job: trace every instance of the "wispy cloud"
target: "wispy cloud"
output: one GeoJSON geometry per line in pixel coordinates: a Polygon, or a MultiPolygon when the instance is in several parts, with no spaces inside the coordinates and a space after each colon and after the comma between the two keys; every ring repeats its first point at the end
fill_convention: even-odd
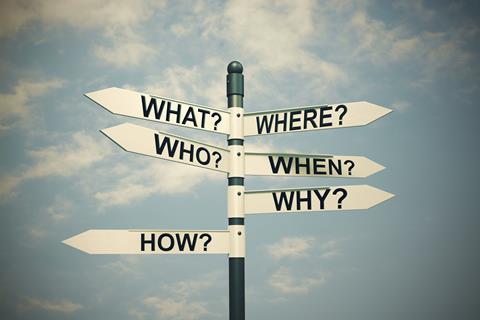
{"type": "Polygon", "coordinates": [[[179,300],[171,298],[148,297],[142,302],[147,306],[152,308],[156,310],[157,316],[161,319],[165,318],[169,319],[178,320],[195,320],[205,318],[209,313],[205,303],[195,301],[191,302],[184,300],[179,300]]]}
{"type": "Polygon", "coordinates": [[[110,273],[112,272],[118,275],[124,276],[127,275],[132,275],[136,276],[139,275],[138,268],[138,261],[139,263],[138,257],[129,255],[127,256],[121,256],[118,260],[107,263],[99,266],[100,269],[105,270],[110,273]]]}
{"type": "Polygon", "coordinates": [[[179,320],[193,320],[209,318],[213,317],[213,313],[209,311],[207,302],[194,300],[193,296],[198,295],[205,290],[213,286],[220,279],[220,272],[213,272],[202,277],[202,279],[193,279],[185,280],[169,285],[165,285],[163,288],[167,290],[169,294],[165,297],[157,296],[151,296],[143,299],[143,304],[148,307],[154,309],[158,317],[179,320]]]}
{"type": "Polygon", "coordinates": [[[213,31],[209,30],[211,34],[222,37],[238,46],[242,54],[260,63],[257,67],[273,71],[293,71],[306,73],[333,80],[339,80],[345,77],[345,73],[340,66],[334,63],[314,54],[305,47],[317,32],[315,24],[318,19],[314,14],[317,3],[313,1],[290,1],[284,0],[273,3],[265,0],[247,1],[236,0],[228,2],[223,13],[218,17],[219,23],[211,24],[211,28],[219,28],[213,31]]]}
{"type": "Polygon", "coordinates": [[[150,46],[144,43],[142,39],[136,36],[130,36],[132,37],[117,38],[113,40],[111,46],[100,45],[94,46],[94,52],[97,57],[114,66],[121,68],[121,67],[134,66],[138,65],[148,59],[152,58],[156,55],[156,51],[150,46]]]}
{"type": "Polygon", "coordinates": [[[300,258],[307,257],[311,248],[315,241],[314,237],[286,237],[273,244],[266,246],[266,249],[270,256],[276,259],[287,258],[292,259],[296,259],[300,258]]]}
{"type": "Polygon", "coordinates": [[[70,200],[61,195],[57,195],[53,203],[46,210],[51,219],[55,221],[60,221],[65,219],[71,215],[72,214],[73,204],[70,200]]]}
{"type": "Polygon", "coordinates": [[[283,294],[305,294],[309,293],[312,289],[325,283],[329,276],[329,274],[324,272],[318,272],[311,276],[295,275],[289,268],[285,267],[280,267],[277,271],[273,273],[268,281],[269,285],[274,289],[279,292],[283,294]]]}
{"type": "Polygon", "coordinates": [[[0,182],[0,198],[4,199],[13,196],[16,187],[21,183],[28,180],[50,176],[59,176],[66,177],[74,175],[81,171],[102,160],[109,154],[111,149],[107,144],[99,143],[92,137],[82,132],[78,132],[71,135],[71,136],[65,143],[49,146],[44,148],[27,151],[27,154],[33,159],[34,163],[25,169],[21,174],[3,177],[0,182]]]}
{"type": "Polygon", "coordinates": [[[31,106],[36,104],[33,99],[48,93],[50,91],[61,87],[65,84],[65,80],[55,79],[51,79],[43,81],[21,80],[13,87],[12,93],[0,93],[0,134],[17,125],[22,123],[33,111],[31,106]]]}
{"type": "Polygon", "coordinates": [[[7,1],[0,2],[0,37],[11,37],[30,24],[39,23],[47,27],[58,27],[67,26],[79,30],[100,30],[105,43],[109,41],[109,45],[99,44],[95,45],[94,52],[99,59],[118,67],[137,65],[143,59],[151,58],[155,55],[155,51],[139,34],[139,29],[142,24],[150,19],[155,11],[165,6],[166,1],[143,0],[137,1],[122,0],[118,1],[108,0],[95,0],[81,1],[69,0],[58,2],[44,0],[29,2],[7,1]]]}
{"type": "Polygon", "coordinates": [[[104,207],[113,206],[126,205],[141,200],[158,193],[171,194],[191,192],[193,188],[206,180],[219,180],[224,176],[220,173],[214,172],[210,170],[164,161],[159,161],[155,159],[143,159],[135,162],[136,164],[129,167],[128,171],[120,170],[115,176],[114,171],[110,171],[111,174],[107,179],[113,183],[107,182],[103,184],[105,191],[99,191],[94,194],[95,199],[104,207]]]}
{"type": "Polygon", "coordinates": [[[46,230],[35,226],[36,227],[31,227],[28,229],[28,233],[32,239],[37,240],[46,236],[47,235],[47,231],[46,230]]]}
{"type": "Polygon", "coordinates": [[[404,113],[411,108],[411,104],[409,102],[405,101],[398,101],[396,102],[395,102],[391,105],[393,109],[398,111],[402,113],[404,113]]]}
{"type": "Polygon", "coordinates": [[[30,309],[42,309],[51,312],[67,314],[72,314],[83,308],[83,305],[76,303],[66,299],[55,301],[46,300],[42,299],[34,298],[26,298],[24,302],[22,302],[19,306],[21,310],[30,309]]]}
{"type": "Polygon", "coordinates": [[[329,240],[319,245],[320,251],[319,256],[326,259],[334,257],[340,255],[339,244],[341,240],[329,240]]]}

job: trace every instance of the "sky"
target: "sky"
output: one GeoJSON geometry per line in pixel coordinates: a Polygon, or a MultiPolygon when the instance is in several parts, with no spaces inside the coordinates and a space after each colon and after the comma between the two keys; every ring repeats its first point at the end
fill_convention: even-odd
{"type": "Polygon", "coordinates": [[[369,210],[248,216],[246,220],[247,247],[246,266],[246,319],[479,319],[480,219],[475,198],[478,191],[479,128],[479,3],[474,1],[376,1],[372,0],[288,1],[123,1],[98,0],[76,1],[4,1],[0,2],[0,241],[0,313],[4,319],[170,319],[175,320],[226,319],[228,314],[228,259],[226,255],[89,255],[63,244],[63,240],[90,229],[169,229],[226,230],[227,185],[226,174],[125,152],[101,134],[99,130],[127,122],[175,134],[226,148],[224,135],[129,118],[111,114],[85,97],[84,93],[116,86],[226,110],[225,81],[227,63],[236,59],[245,66],[245,112],[320,104],[367,101],[393,109],[392,113],[367,126],[251,137],[245,140],[246,151],[311,153],[365,156],[387,168],[367,178],[246,177],[246,190],[367,184],[395,194],[393,198],[369,210]]]}

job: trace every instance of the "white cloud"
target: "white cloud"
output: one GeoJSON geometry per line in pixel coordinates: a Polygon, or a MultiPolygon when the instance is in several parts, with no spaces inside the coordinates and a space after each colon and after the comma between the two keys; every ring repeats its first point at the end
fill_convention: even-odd
{"type": "Polygon", "coordinates": [[[403,101],[398,101],[391,104],[393,109],[398,111],[402,113],[406,112],[407,110],[411,108],[411,104],[409,102],[403,101]]]}
{"type": "Polygon", "coordinates": [[[65,219],[71,215],[72,214],[73,204],[70,200],[62,196],[58,195],[57,195],[53,203],[46,210],[51,219],[55,221],[60,221],[65,219]]]}
{"type": "Polygon", "coordinates": [[[18,176],[8,176],[0,178],[0,200],[2,200],[15,196],[15,190],[18,185],[22,182],[22,178],[18,176]]]}
{"type": "Polygon", "coordinates": [[[212,272],[199,279],[192,279],[180,281],[172,284],[163,286],[168,292],[168,298],[153,296],[148,297],[143,300],[143,304],[155,310],[159,318],[165,318],[177,320],[190,320],[205,319],[206,317],[210,318],[214,315],[207,309],[208,305],[206,302],[196,301],[192,301],[192,296],[201,294],[204,290],[209,288],[219,281],[220,276],[220,272],[212,272]]]}
{"type": "Polygon", "coordinates": [[[192,320],[201,319],[208,315],[209,313],[205,303],[197,302],[189,302],[185,300],[179,300],[170,298],[148,297],[143,301],[145,305],[154,308],[159,318],[163,319],[164,318],[175,320],[192,320]]]}
{"type": "Polygon", "coordinates": [[[28,117],[32,111],[31,105],[35,105],[34,98],[41,96],[54,89],[62,87],[65,82],[59,79],[52,79],[50,80],[42,81],[20,80],[15,86],[12,93],[0,93],[0,133],[11,128],[20,122],[24,121],[28,117]]]}
{"type": "Polygon", "coordinates": [[[212,272],[205,275],[200,279],[192,279],[180,281],[175,283],[171,285],[164,285],[163,288],[167,290],[176,296],[185,299],[192,295],[198,294],[198,293],[213,286],[214,283],[220,280],[220,272],[212,272]]]}
{"type": "Polygon", "coordinates": [[[320,257],[323,258],[327,259],[336,256],[340,255],[340,252],[338,247],[339,243],[339,240],[330,240],[320,244],[320,257]]]}
{"type": "Polygon", "coordinates": [[[141,159],[131,166],[128,171],[117,176],[111,175],[110,177],[116,182],[112,185],[104,185],[105,191],[99,191],[95,193],[95,197],[102,206],[114,206],[130,204],[132,202],[141,200],[158,193],[168,194],[183,193],[189,192],[196,186],[208,179],[214,180],[223,178],[223,174],[200,168],[181,164],[162,161],[155,159],[141,159]]]}
{"type": "Polygon", "coordinates": [[[166,1],[142,0],[138,1],[122,0],[86,0],[82,1],[70,0],[66,0],[59,2],[54,2],[47,0],[41,0],[29,2],[22,2],[11,0],[2,1],[1,28],[3,32],[0,36],[11,36],[16,32],[31,22],[40,22],[48,26],[67,25],[79,29],[89,29],[98,28],[102,29],[105,34],[110,35],[117,33],[133,33],[135,29],[138,25],[151,17],[154,10],[164,7],[166,1]],[[7,19],[9,15],[16,15],[17,18],[7,19]]]}
{"type": "Polygon", "coordinates": [[[39,149],[27,151],[27,153],[34,161],[33,165],[25,169],[21,174],[3,177],[0,183],[0,198],[7,198],[14,195],[15,188],[22,182],[33,179],[49,176],[61,176],[65,177],[74,175],[83,170],[104,159],[112,151],[107,143],[100,143],[92,137],[87,135],[83,132],[77,132],[72,135],[68,141],[62,144],[54,145],[39,149]]]}
{"type": "Polygon", "coordinates": [[[72,135],[70,140],[65,144],[54,145],[41,149],[32,150],[28,151],[29,156],[34,159],[35,164],[27,169],[22,175],[23,179],[29,179],[50,176],[70,176],[82,170],[103,159],[110,153],[111,149],[107,147],[106,143],[102,144],[92,137],[82,132],[77,132],[72,135]]]}
{"type": "Polygon", "coordinates": [[[47,231],[41,228],[36,227],[32,227],[28,229],[29,236],[30,235],[33,239],[37,240],[46,236],[47,235],[47,231]]]}
{"type": "Polygon", "coordinates": [[[199,100],[206,101],[208,106],[220,109],[226,107],[225,86],[225,78],[224,62],[214,58],[210,58],[201,66],[197,66],[185,67],[176,65],[169,67],[162,71],[162,78],[150,77],[145,87],[145,91],[149,93],[194,103],[199,100]]]}
{"type": "Polygon", "coordinates": [[[42,299],[32,298],[27,298],[20,306],[21,309],[42,309],[47,311],[67,314],[71,314],[83,308],[82,304],[75,303],[69,300],[65,299],[57,301],[51,301],[42,299]]]}
{"type": "Polygon", "coordinates": [[[279,292],[283,294],[306,294],[310,292],[313,288],[322,285],[328,279],[329,275],[328,273],[320,272],[312,276],[307,277],[305,276],[295,276],[289,269],[285,267],[281,267],[275,272],[271,276],[268,282],[271,287],[279,292]]]}
{"type": "Polygon", "coordinates": [[[271,71],[291,71],[315,74],[319,77],[327,78],[333,80],[339,80],[345,78],[345,73],[339,65],[325,60],[313,54],[306,47],[318,31],[316,24],[319,20],[315,15],[316,1],[292,1],[284,0],[272,2],[265,0],[245,1],[237,0],[228,2],[223,16],[218,18],[225,23],[219,25],[224,29],[214,32],[238,46],[242,54],[249,56],[254,61],[258,61],[258,67],[267,69],[271,71]]]}
{"type": "Polygon", "coordinates": [[[140,39],[136,39],[136,37],[132,37],[123,39],[123,41],[119,39],[113,42],[112,46],[97,45],[94,49],[95,55],[101,59],[117,67],[134,66],[138,65],[146,60],[153,58],[156,54],[154,49],[150,46],[146,44],[140,39]]]}
{"type": "Polygon", "coordinates": [[[130,256],[126,255],[127,256],[121,256],[119,260],[110,262],[106,264],[99,266],[99,268],[105,270],[110,273],[114,273],[123,276],[128,275],[132,276],[132,275],[136,276],[139,275],[138,270],[138,257],[134,256],[130,256]]]}
{"type": "Polygon", "coordinates": [[[167,1],[147,0],[136,1],[124,0],[87,0],[83,1],[69,0],[53,2],[48,0],[44,0],[29,2],[8,1],[1,1],[0,20],[0,37],[8,37],[14,35],[23,28],[34,23],[40,23],[48,27],[55,27],[68,26],[80,30],[86,30],[99,29],[104,38],[112,43],[111,47],[97,46],[94,52],[100,59],[119,67],[136,65],[140,62],[140,58],[144,59],[151,58],[155,52],[142,38],[138,36],[140,26],[152,17],[155,11],[164,7],[167,1]]]}
{"type": "Polygon", "coordinates": [[[312,237],[286,237],[273,244],[266,246],[267,252],[275,259],[287,258],[294,259],[302,258],[308,256],[308,252],[312,247],[316,239],[312,237]]]}
{"type": "Polygon", "coordinates": [[[147,318],[147,313],[137,309],[133,308],[132,308],[128,310],[128,313],[133,319],[142,320],[147,318]]]}

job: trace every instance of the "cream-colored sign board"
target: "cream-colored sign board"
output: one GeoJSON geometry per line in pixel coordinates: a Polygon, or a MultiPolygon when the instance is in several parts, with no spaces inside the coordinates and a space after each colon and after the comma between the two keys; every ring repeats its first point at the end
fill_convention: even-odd
{"type": "Polygon", "coordinates": [[[63,241],[67,245],[90,254],[229,254],[229,231],[187,231],[183,230],[177,231],[168,230],[164,231],[158,230],[89,230],[84,232],[63,241]]]}
{"type": "Polygon", "coordinates": [[[245,113],[244,124],[244,132],[245,136],[272,134],[299,131],[306,131],[367,125],[377,119],[382,117],[391,112],[393,110],[368,102],[362,101],[329,105],[311,106],[249,113],[245,113]]]}
{"type": "Polygon", "coordinates": [[[223,172],[228,172],[228,156],[229,152],[228,150],[205,144],[196,141],[173,135],[136,125],[126,123],[101,130],[104,134],[126,151],[187,164],[223,172]]]}
{"type": "Polygon", "coordinates": [[[227,134],[229,133],[229,114],[227,111],[162,97],[133,91],[114,87],[105,89],[84,94],[89,98],[96,103],[114,114],[122,115],[176,125],[186,127],[227,134]]]}
{"type": "Polygon", "coordinates": [[[287,189],[252,191],[245,192],[245,213],[249,214],[264,213],[290,213],[306,211],[335,211],[368,209],[393,197],[395,195],[368,185],[351,185],[349,186],[341,186],[287,189]]]}
{"type": "Polygon", "coordinates": [[[337,177],[356,177],[363,178],[371,175],[384,169],[384,167],[373,161],[365,157],[359,156],[316,155],[306,154],[259,153],[247,153],[245,155],[245,174],[250,175],[289,176],[314,176],[337,177]]]}

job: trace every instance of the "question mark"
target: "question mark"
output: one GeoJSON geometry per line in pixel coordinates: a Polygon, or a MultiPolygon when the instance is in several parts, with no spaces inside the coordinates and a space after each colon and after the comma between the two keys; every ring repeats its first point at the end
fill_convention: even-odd
{"type": "Polygon", "coordinates": [[[204,251],[207,251],[207,245],[211,242],[212,238],[210,234],[204,233],[200,235],[199,239],[201,239],[205,237],[208,239],[204,242],[203,246],[204,244],[204,251]]]}
{"type": "Polygon", "coordinates": [[[218,157],[215,161],[215,167],[218,168],[218,164],[219,162],[222,158],[221,154],[219,152],[215,151],[212,154],[213,156],[218,155],[218,157]]]}
{"type": "Polygon", "coordinates": [[[219,117],[215,120],[214,125],[214,130],[217,130],[217,126],[218,124],[221,120],[221,115],[219,113],[216,112],[212,113],[212,117],[217,116],[219,117]]]}
{"type": "Polygon", "coordinates": [[[342,188],[336,188],[333,192],[332,194],[335,195],[339,192],[340,192],[343,194],[339,197],[338,202],[338,209],[342,209],[342,202],[346,197],[348,193],[346,192],[348,191],[342,188]]]}
{"type": "Polygon", "coordinates": [[[348,168],[348,174],[351,175],[351,171],[354,167],[355,165],[353,161],[351,160],[348,160],[344,161],[345,166],[348,162],[350,165],[348,168]]]}
{"type": "Polygon", "coordinates": [[[342,125],[344,115],[347,113],[347,107],[344,105],[339,105],[335,108],[335,112],[338,112],[340,108],[341,110],[342,108],[342,111],[340,115],[339,116],[339,125],[342,125]]]}

